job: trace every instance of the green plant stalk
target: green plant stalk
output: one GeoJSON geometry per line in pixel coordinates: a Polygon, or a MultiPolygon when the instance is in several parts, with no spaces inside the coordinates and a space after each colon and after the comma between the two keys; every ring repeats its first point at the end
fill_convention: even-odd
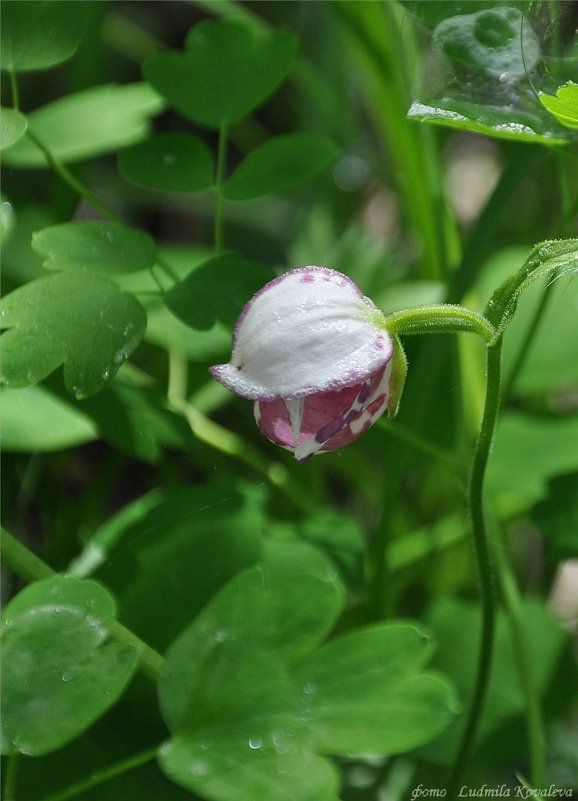
{"type": "Polygon", "coordinates": [[[216,198],[214,228],[214,248],[217,255],[223,251],[224,241],[224,204],[223,189],[226,165],[228,130],[226,124],[221,124],[219,130],[217,160],[214,187],[216,198]]]}
{"type": "Polygon", "coordinates": [[[43,798],[42,801],[66,801],[92,789],[114,778],[137,768],[155,759],[159,749],[155,747],[142,752],[112,765],[99,771],[92,773],[89,778],[77,782],[64,790],[43,798]]]}
{"type": "Polygon", "coordinates": [[[525,709],[530,769],[530,780],[534,787],[546,787],[548,784],[544,746],[545,740],[543,720],[533,667],[533,663],[528,642],[527,631],[525,627],[520,595],[506,552],[501,532],[496,531],[493,538],[495,559],[499,583],[514,646],[514,651],[521,684],[525,699],[525,709]]]}
{"type": "Polygon", "coordinates": [[[495,337],[496,332],[492,325],[481,315],[463,306],[455,304],[436,304],[434,305],[411,308],[391,313],[385,317],[385,329],[391,333],[402,335],[417,334],[469,332],[479,334],[488,345],[495,337]]]}
{"type": "Polygon", "coordinates": [[[469,511],[481,593],[482,619],[476,679],[463,733],[448,784],[448,798],[455,798],[468,760],[473,749],[488,689],[494,646],[496,622],[496,607],[493,570],[493,555],[486,528],[483,504],[483,491],[484,479],[500,408],[501,387],[502,335],[487,350],[486,392],[483,416],[473,458],[469,486],[469,511]]]}
{"type": "MultiPolygon", "coordinates": [[[[31,582],[55,576],[57,573],[31,551],[22,543],[2,527],[0,542],[0,552],[3,562],[14,572],[27,582],[31,582]]],[[[164,661],[163,657],[140,638],[117,621],[115,621],[110,630],[110,636],[120,642],[130,645],[136,649],[139,655],[139,668],[143,674],[155,682],[158,680],[164,661]]]]}

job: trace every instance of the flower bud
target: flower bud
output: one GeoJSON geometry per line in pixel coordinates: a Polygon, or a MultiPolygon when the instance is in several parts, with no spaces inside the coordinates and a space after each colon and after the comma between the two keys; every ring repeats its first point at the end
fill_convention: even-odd
{"type": "Polygon", "coordinates": [[[357,438],[387,409],[391,417],[395,414],[405,375],[405,359],[400,344],[385,330],[383,314],[348,277],[334,270],[320,267],[302,267],[288,272],[264,286],[244,308],[235,326],[232,357],[230,363],[210,368],[214,377],[234,393],[253,400],[256,420],[262,432],[272,441],[294,452],[297,459],[303,461],[316,454],[340,448],[357,438]]]}

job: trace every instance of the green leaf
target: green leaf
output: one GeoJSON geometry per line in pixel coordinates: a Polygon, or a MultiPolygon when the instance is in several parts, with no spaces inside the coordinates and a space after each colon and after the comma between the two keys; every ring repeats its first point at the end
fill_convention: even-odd
{"type": "Polygon", "coordinates": [[[214,169],[211,151],[203,141],[197,137],[179,132],[170,132],[156,135],[119,153],[117,161],[118,170],[123,177],[135,184],[146,188],[180,192],[197,192],[212,186],[214,169]]]}
{"type": "Polygon", "coordinates": [[[129,505],[99,528],[74,563],[75,574],[84,575],[98,569],[98,575],[115,593],[123,612],[123,622],[157,648],[163,650],[175,639],[221,587],[240,571],[255,564],[260,556],[260,531],[264,525],[263,495],[233,482],[203,482],[194,487],[178,487],[148,494],[129,505]]]}
{"type": "Polygon", "coordinates": [[[564,275],[575,274],[578,270],[578,239],[567,239],[542,242],[535,246],[523,266],[499,286],[490,299],[484,311],[486,317],[496,330],[498,336],[503,333],[516,310],[519,298],[523,291],[537,279],[549,277],[558,279],[564,275]]]}
{"type": "Polygon", "coordinates": [[[316,748],[322,752],[341,755],[377,753],[383,755],[404,752],[428,742],[448,725],[456,712],[456,703],[448,684],[437,676],[421,672],[424,665],[430,658],[433,644],[430,637],[417,627],[405,624],[382,624],[366,628],[332,641],[301,665],[298,674],[302,686],[305,712],[316,748]]]}
{"type": "Polygon", "coordinates": [[[548,496],[535,507],[532,515],[539,526],[547,546],[546,552],[550,560],[554,562],[578,558],[578,471],[570,474],[557,476],[550,481],[548,496]]]}
{"type": "Polygon", "coordinates": [[[10,328],[1,336],[2,360],[2,381],[9,386],[17,388],[37,383],[64,363],[64,378],[67,388],[78,398],[97,392],[113,375],[142,338],[146,325],[145,311],[133,296],[123,292],[114,284],[106,280],[85,274],[61,273],[26,284],[5,297],[0,308],[0,320],[3,328],[10,328]]]}
{"type": "MultiPolygon", "coordinates": [[[[479,608],[473,604],[453,599],[442,599],[433,604],[427,617],[439,643],[433,664],[453,679],[463,702],[469,700],[473,691],[478,657],[480,616],[479,608]]],[[[480,721],[478,745],[490,746],[496,729],[524,712],[526,705],[519,675],[517,657],[509,623],[505,615],[499,613],[494,655],[484,713],[480,721]]],[[[536,688],[541,697],[555,674],[556,667],[567,641],[567,635],[540,602],[529,600],[523,602],[522,623],[525,627],[536,688]]],[[[463,713],[435,740],[423,748],[422,753],[429,759],[440,764],[450,764],[459,744],[464,718],[463,713]]],[[[500,749],[507,750],[506,739],[500,738],[500,749]]],[[[474,756],[477,765],[480,760],[474,756]]],[[[491,768],[497,768],[494,761],[491,768]]]]}
{"type": "Polygon", "coordinates": [[[327,167],[338,155],[338,149],[329,139],[313,134],[300,133],[280,136],[269,139],[250,153],[240,164],[224,186],[224,196],[232,200],[245,200],[277,192],[284,192],[304,184],[315,175],[327,167]]]}
{"type": "Polygon", "coordinates": [[[97,438],[98,434],[95,424],[87,415],[64,402],[41,386],[32,386],[21,389],[12,389],[0,388],[0,394],[3,420],[2,447],[7,452],[49,452],[77,445],[97,438]]]}
{"type": "Polygon", "coordinates": [[[22,113],[15,109],[11,108],[2,108],[0,112],[0,150],[7,148],[13,144],[24,135],[28,123],[27,119],[22,113]]]}
{"type": "Polygon", "coordinates": [[[343,605],[343,592],[335,581],[303,574],[284,575],[275,570],[271,581],[266,570],[253,569],[235,577],[211,602],[170,648],[159,686],[160,706],[173,738],[161,749],[160,762],[167,775],[192,791],[219,801],[249,801],[256,798],[305,799],[312,801],[337,801],[337,780],[329,763],[315,755],[315,750],[324,753],[397,753],[425,742],[444,727],[452,715],[453,693],[441,679],[421,672],[432,645],[414,625],[397,624],[371,627],[334,641],[313,653],[332,627],[343,605]]]}
{"type": "MultiPolygon", "coordinates": [[[[227,659],[218,655],[233,644],[242,644],[247,654],[274,653],[284,656],[284,664],[293,663],[317,647],[327,635],[343,606],[343,590],[334,581],[303,574],[291,575],[285,581],[269,585],[261,568],[254,568],[238,575],[224,587],[171,647],[167,655],[167,671],[159,686],[162,711],[171,731],[178,732],[195,727],[199,706],[219,705],[218,684],[213,678],[208,685],[204,675],[220,662],[225,670],[227,659]]],[[[225,692],[234,699],[236,692],[232,682],[225,692]]]]}
{"type": "Polygon", "coordinates": [[[205,330],[210,328],[219,320],[232,328],[243,308],[255,292],[274,277],[272,271],[264,265],[232,254],[215,257],[196,267],[180,282],[173,285],[164,296],[165,303],[172,313],[189,327],[205,330]]]}
{"type": "Polygon", "coordinates": [[[87,271],[94,274],[126,273],[148,269],[154,265],[156,258],[156,246],[151,237],[140,231],[115,222],[72,222],[53,226],[34,233],[32,237],[32,246],[35,251],[46,258],[42,266],[48,269],[62,271],[87,271]]]}
{"type": "Polygon", "coordinates": [[[82,0],[75,2],[50,0],[27,0],[27,2],[8,2],[3,4],[0,55],[0,65],[2,69],[13,71],[24,71],[46,69],[67,60],[74,54],[85,32],[91,12],[91,4],[82,0]]]}
{"type": "Polygon", "coordinates": [[[138,654],[134,648],[120,643],[104,644],[114,620],[114,601],[108,592],[94,581],[57,576],[31,584],[12,600],[5,609],[1,634],[3,674],[2,715],[2,752],[41,755],[56,750],[75,738],[105,712],[123,693],[136,667],[138,654]]]}
{"type": "Polygon", "coordinates": [[[570,416],[557,419],[514,412],[509,412],[503,415],[498,427],[495,444],[487,470],[487,491],[492,500],[496,513],[505,518],[524,513],[531,506],[547,496],[547,483],[556,475],[578,470],[578,450],[575,445],[578,440],[578,417],[570,416]]]}
{"type": "Polygon", "coordinates": [[[207,21],[195,25],[188,33],[185,51],[167,51],[156,53],[144,63],[144,76],[167,100],[169,104],[190,120],[214,128],[239,121],[274,92],[289,70],[296,48],[296,36],[288,29],[280,29],[265,35],[259,35],[236,20],[207,21]]]}
{"type": "MultiPolygon", "coordinates": [[[[162,109],[163,101],[146,83],[136,83],[122,86],[108,85],[93,87],[57,100],[28,114],[29,128],[56,159],[63,163],[70,163],[100,156],[143,139],[148,134],[148,120],[162,109]]],[[[48,167],[44,155],[29,138],[23,138],[3,153],[4,164],[12,167],[39,168],[48,167]]]]}
{"type": "Polygon", "coordinates": [[[557,119],[561,124],[569,128],[578,129],[578,84],[571,81],[558,88],[555,97],[540,91],[539,98],[541,102],[557,119]]]}
{"type": "Polygon", "coordinates": [[[438,24],[433,33],[433,43],[449,56],[470,66],[496,73],[518,77],[527,74],[536,64],[541,54],[540,44],[533,30],[520,9],[509,6],[503,7],[496,6],[468,14],[449,17],[438,24]]]}
{"type": "Polygon", "coordinates": [[[471,102],[457,98],[444,97],[431,103],[413,102],[406,116],[417,121],[427,122],[482,134],[495,138],[524,142],[552,145],[565,144],[568,140],[564,135],[563,129],[557,130],[546,125],[540,117],[514,108],[503,107],[471,102]]]}

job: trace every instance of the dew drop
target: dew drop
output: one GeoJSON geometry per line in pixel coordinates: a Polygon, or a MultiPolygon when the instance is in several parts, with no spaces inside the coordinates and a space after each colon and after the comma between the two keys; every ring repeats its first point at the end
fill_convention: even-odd
{"type": "Polygon", "coordinates": [[[64,672],[61,676],[61,680],[64,682],[68,682],[71,681],[73,677],[72,673],[67,671],[68,672],[64,672]]]}
{"type": "Polygon", "coordinates": [[[249,738],[249,748],[253,750],[257,750],[261,748],[263,746],[263,742],[261,738],[257,737],[253,738],[249,738]]]}

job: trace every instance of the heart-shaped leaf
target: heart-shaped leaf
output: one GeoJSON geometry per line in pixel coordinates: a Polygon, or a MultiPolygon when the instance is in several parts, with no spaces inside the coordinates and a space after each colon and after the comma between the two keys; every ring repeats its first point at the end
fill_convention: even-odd
{"type": "Polygon", "coordinates": [[[166,51],[153,54],[144,65],[144,77],[167,99],[168,103],[190,120],[214,128],[239,121],[272,94],[287,74],[296,50],[296,36],[290,31],[282,28],[268,35],[259,35],[236,20],[207,20],[196,25],[188,33],[185,51],[166,51]]]}
{"type": "Polygon", "coordinates": [[[15,109],[11,108],[2,108],[0,112],[0,151],[12,145],[25,133],[27,126],[27,119],[22,113],[15,109]]]}
{"type": "Polygon", "coordinates": [[[233,200],[243,200],[258,197],[276,192],[283,192],[299,186],[327,167],[337,157],[338,149],[329,139],[313,134],[300,133],[273,137],[251,152],[240,164],[225,185],[224,196],[233,200]]]}
{"type": "Polygon", "coordinates": [[[10,387],[24,387],[42,380],[63,363],[66,388],[80,398],[98,391],[113,375],[142,338],[146,325],[146,313],[135,297],[122,291],[112,282],[83,273],[66,272],[57,274],[26,284],[5,297],[0,308],[0,325],[9,329],[0,339],[2,358],[1,380],[10,387]]]}
{"type": "Polygon", "coordinates": [[[210,329],[218,319],[232,327],[245,305],[255,292],[274,277],[272,271],[262,264],[231,254],[212,258],[195,268],[180,282],[174,284],[164,296],[165,303],[172,313],[187,325],[197,329],[210,329]]]}
{"type": "Polygon", "coordinates": [[[125,273],[144,270],[152,267],[156,259],[156,247],[152,238],[142,232],[114,222],[72,222],[49,227],[34,233],[32,237],[32,246],[35,251],[46,258],[43,265],[47,269],[62,271],[88,271],[94,274],[105,273],[125,273]]]}
{"type": "Polygon", "coordinates": [[[207,188],[212,185],[214,171],[211,151],[202,140],[189,134],[178,132],[169,132],[156,135],[119,153],[117,163],[119,171],[123,177],[135,184],[148,188],[182,192],[196,192],[207,188]]]}
{"type": "MultiPolygon", "coordinates": [[[[59,99],[30,113],[28,117],[29,128],[48,149],[57,160],[64,163],[70,163],[102,155],[131,144],[145,137],[148,132],[148,120],[162,109],[163,101],[147,84],[137,83],[120,86],[108,85],[94,87],[59,99]]],[[[43,168],[48,166],[43,153],[26,136],[2,153],[4,163],[12,167],[43,168]]]]}
{"type": "Polygon", "coordinates": [[[136,667],[138,654],[133,647],[118,643],[103,644],[114,620],[115,611],[113,598],[102,586],[93,581],[57,576],[34,583],[26,588],[9,603],[4,612],[1,632],[3,689],[2,700],[2,753],[47,754],[70,742],[102,715],[123,693],[136,667]]]}
{"type": "Polygon", "coordinates": [[[12,71],[23,71],[45,69],[68,59],[74,54],[85,32],[91,11],[91,4],[81,0],[75,2],[67,1],[26,0],[28,2],[8,2],[3,5],[0,54],[0,68],[12,71]]]}

